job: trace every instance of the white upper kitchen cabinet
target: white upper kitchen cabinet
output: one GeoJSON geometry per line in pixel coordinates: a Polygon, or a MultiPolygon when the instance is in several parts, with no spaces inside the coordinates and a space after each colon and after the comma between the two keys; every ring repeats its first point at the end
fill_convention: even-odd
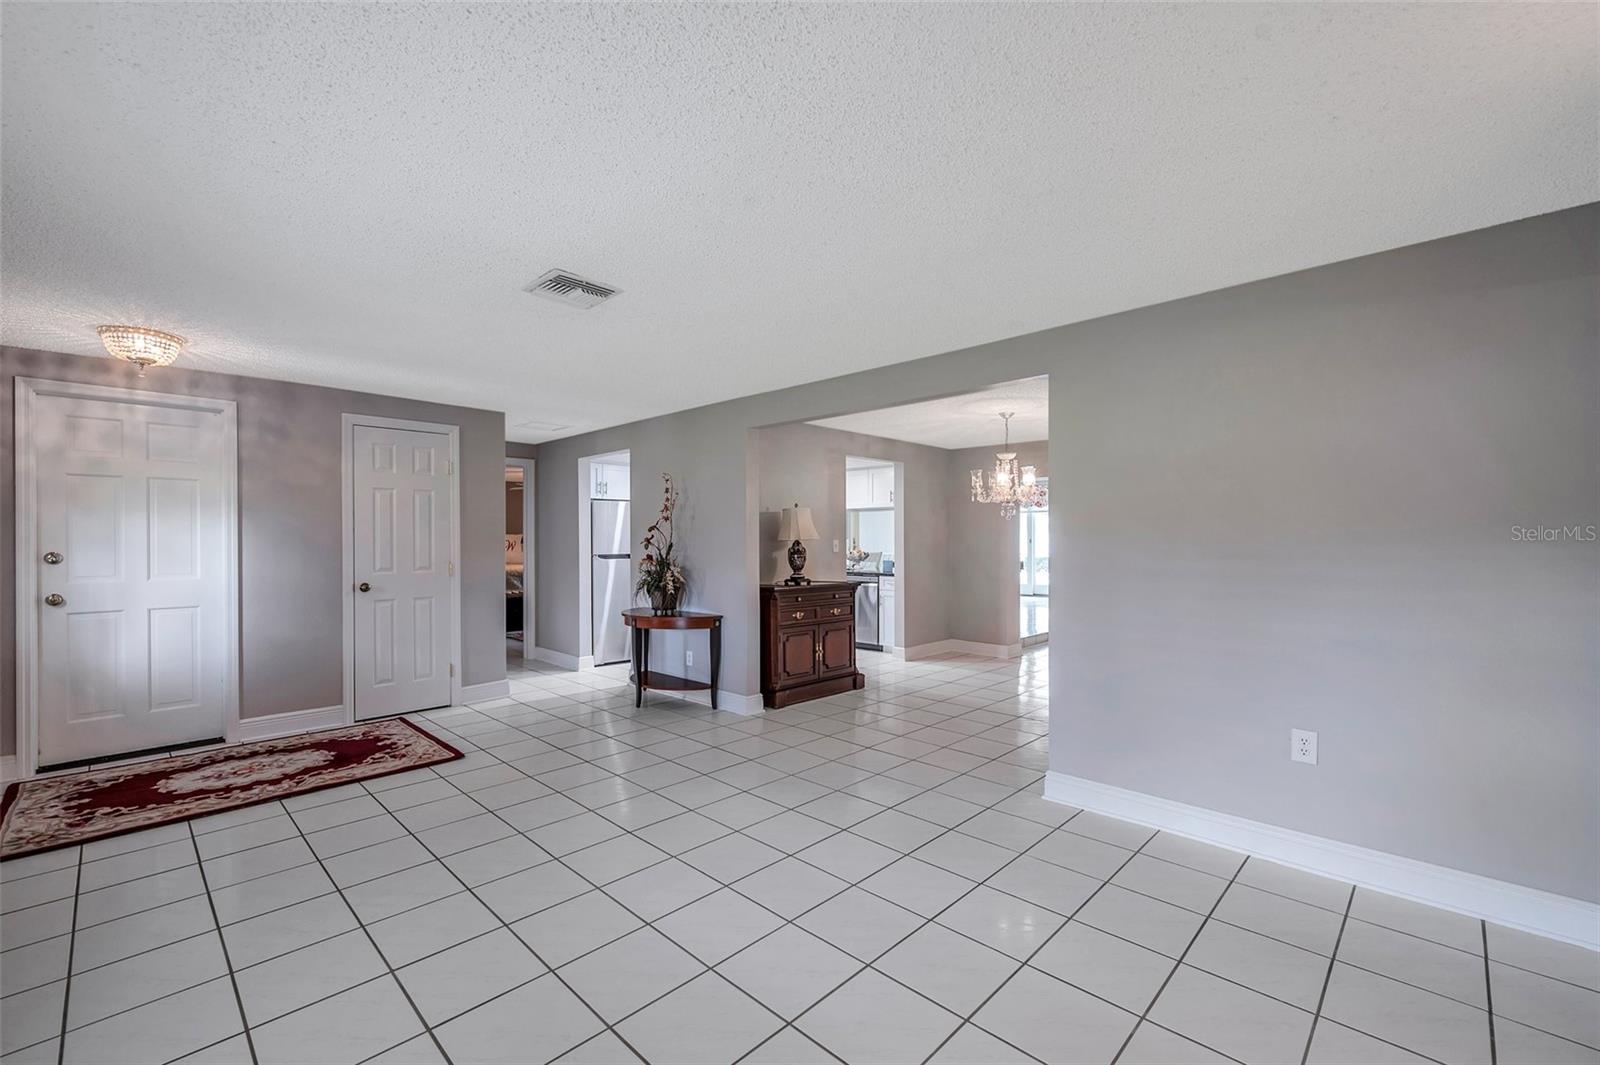
{"type": "Polygon", "coordinates": [[[871,493],[870,470],[864,469],[846,469],[846,509],[863,509],[870,506],[871,493]]]}
{"type": "Polygon", "coordinates": [[[610,463],[595,462],[591,464],[591,499],[602,499],[626,500],[630,498],[630,466],[610,463]]]}
{"type": "Polygon", "coordinates": [[[894,503],[894,466],[851,469],[846,470],[846,509],[867,509],[892,507],[894,503]]]}
{"type": "Polygon", "coordinates": [[[867,469],[869,477],[870,501],[867,505],[871,507],[892,507],[894,503],[894,466],[867,469]]]}

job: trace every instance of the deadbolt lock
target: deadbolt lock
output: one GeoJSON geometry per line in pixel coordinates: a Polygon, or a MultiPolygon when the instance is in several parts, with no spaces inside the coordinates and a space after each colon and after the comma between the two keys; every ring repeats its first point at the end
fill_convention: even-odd
{"type": "Polygon", "coordinates": [[[43,560],[46,564],[53,565],[59,565],[64,559],[61,553],[54,551],[48,551],[43,555],[43,560]]]}

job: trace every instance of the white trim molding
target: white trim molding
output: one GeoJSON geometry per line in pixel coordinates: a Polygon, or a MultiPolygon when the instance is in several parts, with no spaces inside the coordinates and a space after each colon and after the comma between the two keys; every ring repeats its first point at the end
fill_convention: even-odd
{"type": "Polygon", "coordinates": [[[237,402],[232,400],[200,395],[186,395],[17,376],[14,383],[15,479],[15,570],[16,752],[13,758],[12,777],[33,777],[38,766],[38,693],[39,616],[37,518],[36,404],[41,397],[58,397],[197,411],[221,418],[223,441],[220,457],[224,522],[226,648],[223,669],[222,724],[226,740],[236,740],[239,728],[241,639],[239,591],[240,584],[237,402]]]}
{"type": "MultiPolygon", "coordinates": [[[[759,694],[751,695],[719,690],[718,695],[718,712],[726,712],[744,716],[753,716],[766,713],[763,700],[759,694]]],[[[670,692],[673,697],[686,700],[709,708],[710,704],[709,692],[702,690],[670,692]]]]}
{"type": "Polygon", "coordinates": [[[955,639],[948,639],[930,643],[894,649],[894,655],[909,661],[925,659],[944,654],[956,653],[1001,659],[1019,657],[1022,649],[1020,644],[1007,645],[982,643],[955,639]]]}
{"type": "MultiPolygon", "coordinates": [[[[577,671],[583,668],[582,660],[577,656],[540,646],[534,646],[532,654],[533,659],[568,670],[577,671]]],[[[593,668],[592,657],[588,657],[589,668],[593,668]]]]}
{"type": "Polygon", "coordinates": [[[1536,889],[1350,844],[1052,771],[1045,776],[1045,799],[1098,812],[1364,887],[1591,949],[1600,949],[1600,905],[1536,889]]]}
{"type": "Polygon", "coordinates": [[[518,467],[523,473],[523,592],[523,624],[522,657],[526,660],[534,657],[534,649],[537,645],[537,602],[536,459],[507,456],[504,461],[506,467],[518,467]]]}
{"type": "Polygon", "coordinates": [[[330,706],[245,718],[239,722],[238,742],[251,742],[345,726],[349,723],[346,708],[342,705],[330,706]]]}
{"type": "Polygon", "coordinates": [[[17,778],[18,761],[15,755],[0,756],[0,782],[8,782],[17,778]]]}
{"type": "Polygon", "coordinates": [[[509,679],[502,679],[497,681],[493,681],[470,685],[461,685],[459,698],[455,701],[461,705],[467,705],[484,702],[494,699],[507,697],[510,693],[509,679]]]}

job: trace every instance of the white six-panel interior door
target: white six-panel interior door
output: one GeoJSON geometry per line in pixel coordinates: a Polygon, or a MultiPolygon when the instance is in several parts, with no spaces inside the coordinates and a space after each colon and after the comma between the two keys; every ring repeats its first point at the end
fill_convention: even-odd
{"type": "Polygon", "coordinates": [[[454,630],[453,569],[454,474],[451,437],[445,433],[374,424],[350,424],[353,631],[353,717],[359,720],[449,705],[452,695],[454,630]]]}
{"type": "Polygon", "coordinates": [[[24,770],[60,764],[226,737],[236,715],[235,439],[233,403],[18,379],[19,738],[24,770]]]}

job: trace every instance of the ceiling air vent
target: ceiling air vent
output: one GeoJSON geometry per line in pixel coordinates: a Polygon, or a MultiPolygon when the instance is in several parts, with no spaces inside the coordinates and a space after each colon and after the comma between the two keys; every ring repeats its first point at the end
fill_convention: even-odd
{"type": "Polygon", "coordinates": [[[571,425],[537,420],[527,420],[512,424],[512,428],[537,433],[550,433],[559,432],[571,428],[571,425]]]}
{"type": "Polygon", "coordinates": [[[615,288],[579,277],[569,272],[557,269],[550,271],[527,286],[524,291],[571,306],[586,309],[591,308],[607,300],[619,291],[615,288]]]}

